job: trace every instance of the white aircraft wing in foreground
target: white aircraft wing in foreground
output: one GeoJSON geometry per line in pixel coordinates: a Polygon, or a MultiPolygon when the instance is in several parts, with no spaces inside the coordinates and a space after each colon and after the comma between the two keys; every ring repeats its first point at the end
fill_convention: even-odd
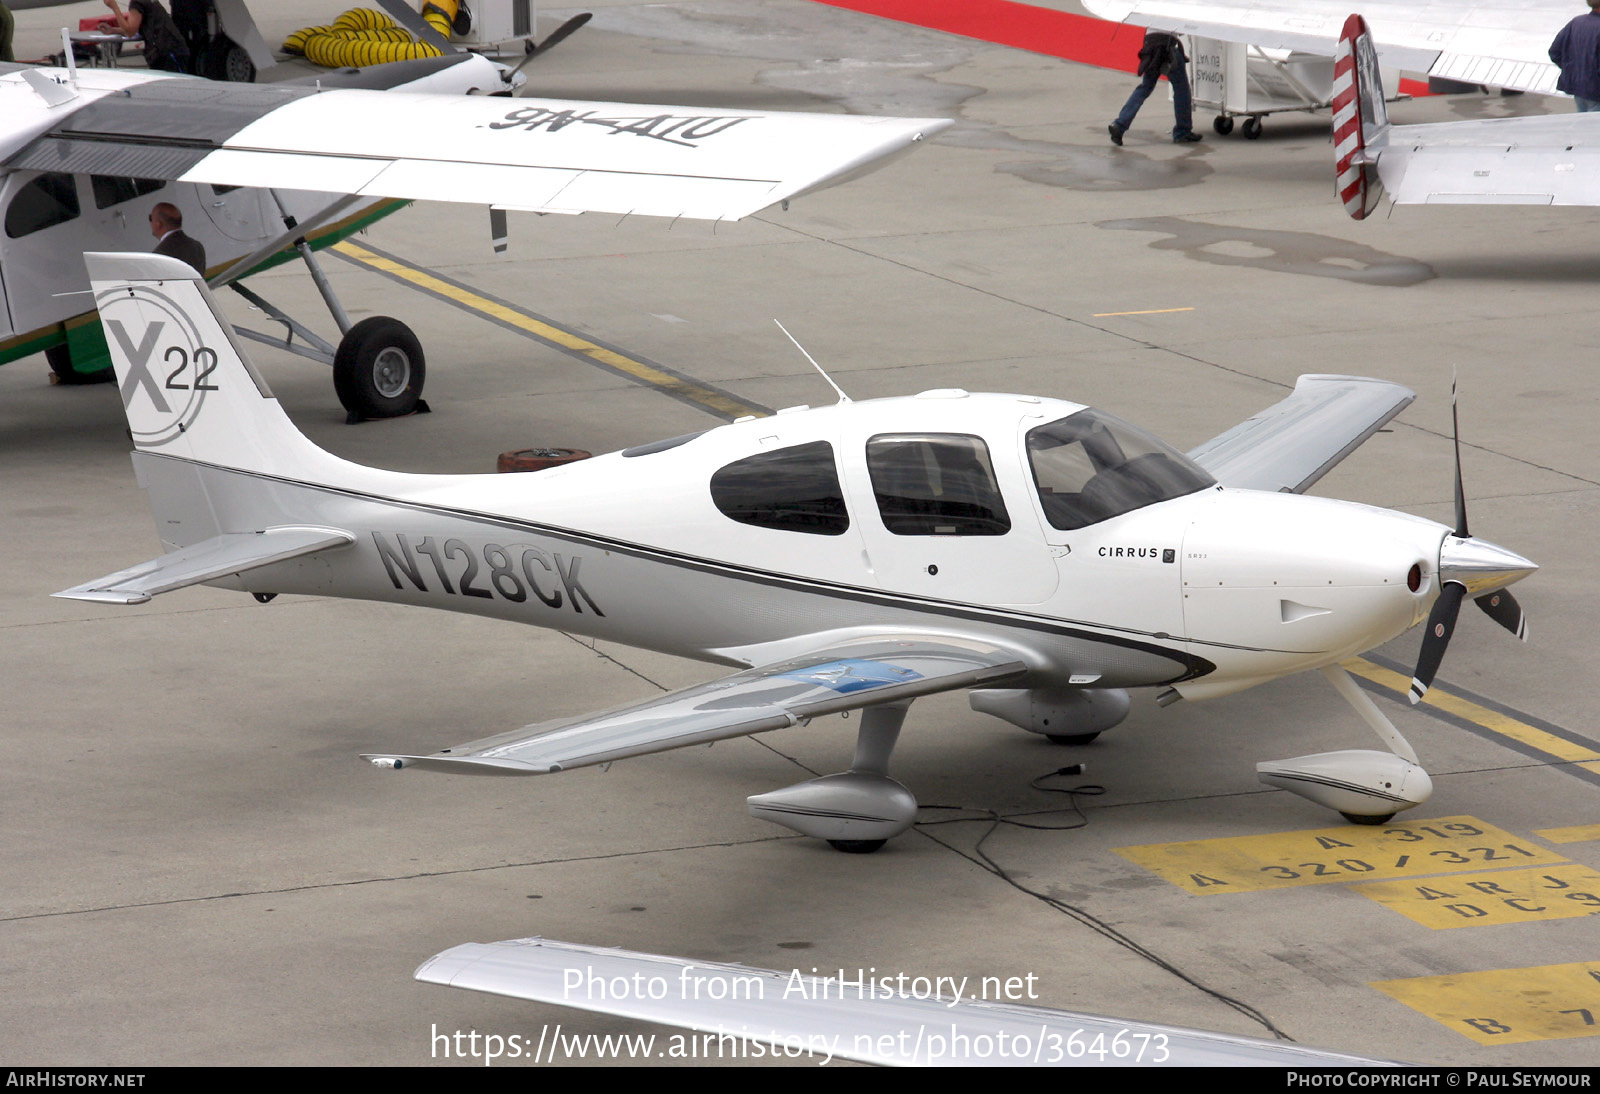
{"type": "Polygon", "coordinates": [[[0,133],[0,162],[5,168],[333,192],[351,196],[458,201],[533,212],[597,212],[736,220],[770,205],[858,174],[949,125],[949,121],[481,96],[444,96],[408,92],[226,84],[184,79],[131,79],[113,74],[79,74],[74,88],[64,72],[28,71],[29,85],[54,85],[57,101],[38,118],[38,132],[0,133]]]}
{"type": "MultiPolygon", "coordinates": [[[[917,993],[870,977],[806,975],[531,938],[453,947],[427,960],[415,971],[416,980],[688,1028],[725,1044],[740,1043],[741,1059],[759,1058],[746,1045],[772,1046],[771,1056],[808,1054],[820,1063],[835,1057],[888,1066],[1270,1066],[1284,1068],[1386,1066],[1387,1062],[1294,1044],[973,998],[979,986],[967,984],[961,1000],[917,993]]],[[[531,1057],[546,1046],[530,1041],[518,1053],[531,1057]]]]}
{"type": "MultiPolygon", "coordinates": [[[[1572,0],[1460,0],[1446,4],[1431,0],[1384,0],[1375,21],[1377,51],[1394,67],[1461,82],[1552,94],[1560,73],[1547,57],[1550,43],[1564,24],[1584,9],[1572,0]]],[[[1082,0],[1087,10],[1103,19],[1259,46],[1331,55],[1351,6],[1349,0],[1082,0]]]]}

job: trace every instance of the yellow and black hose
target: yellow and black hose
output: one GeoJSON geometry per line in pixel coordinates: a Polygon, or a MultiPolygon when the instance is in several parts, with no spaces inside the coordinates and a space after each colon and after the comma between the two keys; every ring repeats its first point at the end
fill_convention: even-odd
{"type": "MultiPolygon", "coordinates": [[[[440,56],[442,51],[430,43],[418,41],[383,11],[357,8],[342,13],[331,26],[303,28],[290,35],[282,45],[286,53],[304,55],[312,63],[325,67],[358,67],[440,56]]],[[[459,11],[458,0],[430,0],[422,8],[423,19],[446,39],[450,37],[452,23],[459,11]]]]}

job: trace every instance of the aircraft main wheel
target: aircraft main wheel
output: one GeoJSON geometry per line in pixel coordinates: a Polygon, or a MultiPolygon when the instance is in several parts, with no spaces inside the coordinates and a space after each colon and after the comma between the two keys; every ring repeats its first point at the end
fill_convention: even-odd
{"type": "Polygon", "coordinates": [[[349,413],[351,421],[400,416],[425,408],[421,398],[425,375],[424,355],[417,337],[402,323],[390,317],[374,316],[357,323],[341,340],[334,362],[334,384],[339,400],[349,413]]]}
{"type": "Polygon", "coordinates": [[[828,840],[831,846],[839,851],[850,854],[868,854],[878,851],[886,844],[886,840],[841,840],[828,840]]]}
{"type": "Polygon", "coordinates": [[[1213,125],[1214,130],[1218,135],[1225,136],[1229,134],[1234,130],[1235,124],[1234,119],[1229,116],[1218,115],[1214,120],[1213,125]]]}
{"type": "Polygon", "coordinates": [[[256,75],[255,66],[243,49],[225,36],[219,36],[206,51],[202,74],[211,79],[235,82],[254,82],[256,75]]]}
{"type": "Polygon", "coordinates": [[[1249,140],[1256,140],[1261,136],[1263,129],[1263,124],[1259,116],[1252,116],[1246,120],[1242,128],[1242,132],[1244,137],[1249,140]]]}
{"type": "Polygon", "coordinates": [[[1358,815],[1341,812],[1341,816],[1349,822],[1356,825],[1373,826],[1385,824],[1392,820],[1395,814],[1390,814],[1377,816],[1365,815],[1358,815]]]}
{"type": "Polygon", "coordinates": [[[45,352],[46,359],[58,383],[72,385],[112,382],[115,378],[114,368],[108,367],[93,372],[79,370],[73,363],[69,347],[64,344],[49,347],[45,352]]]}
{"type": "Polygon", "coordinates": [[[1094,741],[1100,734],[1098,731],[1093,733],[1069,735],[1063,734],[1047,734],[1047,739],[1051,742],[1058,745],[1076,746],[1087,745],[1094,741]]]}

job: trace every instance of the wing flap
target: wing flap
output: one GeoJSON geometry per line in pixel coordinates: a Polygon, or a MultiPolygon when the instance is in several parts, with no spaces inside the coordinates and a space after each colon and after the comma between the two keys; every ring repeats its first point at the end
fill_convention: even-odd
{"type": "Polygon", "coordinates": [[[530,726],[429,755],[368,754],[365,758],[383,767],[409,767],[477,774],[542,774],[786,727],[818,716],[938,692],[993,683],[1027,672],[1027,664],[1012,651],[993,645],[938,636],[894,635],[836,645],[773,665],[749,669],[724,678],[600,714],[530,726]]]}
{"type": "Polygon", "coordinates": [[[1292,395],[1187,453],[1224,486],[1301,494],[1415,399],[1415,393],[1399,384],[1354,376],[1301,375],[1292,395]]]}
{"type": "Polygon", "coordinates": [[[252,533],[225,533],[76,587],[52,594],[61,598],[124,604],[145,603],[155,595],[355,542],[348,532],[324,528],[283,526],[252,533]]]}
{"type": "Polygon", "coordinates": [[[888,1066],[964,1065],[1145,1066],[1365,1066],[1383,1062],[1296,1044],[981,999],[981,987],[963,978],[941,978],[938,995],[896,989],[894,976],[876,978],[848,971],[835,978],[528,938],[452,947],[423,962],[413,976],[420,981],[672,1025],[797,1053],[803,1051],[824,1063],[837,1057],[888,1066]],[[586,990],[593,983],[635,985],[639,991],[586,990]]]}

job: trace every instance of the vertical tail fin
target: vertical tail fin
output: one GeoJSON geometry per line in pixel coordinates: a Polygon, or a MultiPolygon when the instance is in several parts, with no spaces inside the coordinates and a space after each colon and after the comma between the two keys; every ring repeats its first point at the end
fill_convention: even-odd
{"type": "Polygon", "coordinates": [[[1376,207],[1384,191],[1377,171],[1375,150],[1381,147],[1389,126],[1377,56],[1368,27],[1361,15],[1351,14],[1345,22],[1335,55],[1332,100],[1337,193],[1352,219],[1365,219],[1376,207]]]}
{"type": "Polygon", "coordinates": [[[85,258],[134,444],[140,451],[233,468],[315,479],[339,460],[313,445],[292,423],[238,343],[228,322],[198,273],[181,261],[156,254],[86,253],[85,258]]]}

